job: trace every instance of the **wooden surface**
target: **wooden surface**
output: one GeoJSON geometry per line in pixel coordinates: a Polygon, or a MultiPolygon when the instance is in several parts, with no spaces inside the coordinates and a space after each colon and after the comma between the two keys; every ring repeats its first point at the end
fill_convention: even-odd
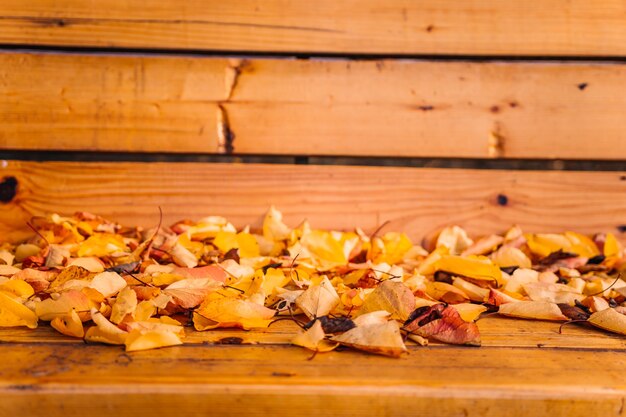
{"type": "Polygon", "coordinates": [[[295,226],[308,217],[313,227],[347,229],[359,226],[370,231],[390,220],[385,230],[405,231],[416,241],[450,224],[463,225],[472,235],[503,231],[516,222],[527,231],[554,231],[573,230],[584,233],[613,232],[622,240],[626,237],[626,172],[558,172],[364,167],[166,163],[80,163],[3,161],[0,173],[1,178],[16,177],[17,193],[11,202],[0,205],[0,230],[6,238],[27,230],[25,223],[31,216],[47,212],[70,214],[78,210],[90,211],[129,225],[155,226],[158,222],[158,205],[163,208],[165,225],[184,218],[196,219],[213,214],[225,216],[239,226],[256,222],[272,204],[284,212],[288,225],[295,226]]]}
{"type": "Polygon", "coordinates": [[[166,152],[186,152],[256,154],[413,156],[417,157],[623,159],[626,154],[626,136],[624,131],[626,64],[555,63],[472,63],[466,62],[237,59],[186,57],[0,53],[0,148],[166,152]],[[225,139],[230,131],[235,140],[225,139]]]}
{"type": "Polygon", "coordinates": [[[493,416],[625,416],[626,385],[624,381],[626,344],[625,338],[571,325],[559,336],[557,324],[488,317],[477,322],[483,336],[483,348],[467,348],[436,344],[426,347],[411,345],[408,354],[397,360],[350,351],[320,354],[310,361],[311,352],[300,348],[286,346],[287,336],[296,327],[280,322],[266,332],[222,330],[199,333],[192,345],[142,352],[124,353],[121,347],[90,345],[55,334],[46,325],[34,331],[18,329],[0,329],[0,351],[3,361],[0,377],[1,415],[39,416],[44,409],[47,416],[133,416],[144,413],[157,416],[241,415],[259,415],[278,414],[288,416],[348,415],[383,415],[493,416]],[[213,344],[217,339],[239,334],[261,344],[249,345],[249,339],[239,346],[213,344]]]}
{"type": "Polygon", "coordinates": [[[382,3],[376,0],[318,0],[313,6],[309,1],[247,0],[228,1],[210,0],[191,0],[183,4],[175,0],[152,0],[148,8],[141,1],[111,0],[104,2],[86,2],[79,0],[3,0],[0,4],[0,43],[113,47],[226,50],[231,51],[271,51],[306,53],[468,54],[521,55],[555,55],[626,56],[626,7],[622,0],[543,0],[540,6],[521,0],[476,0],[461,2],[450,0],[389,0],[382,3]]]}

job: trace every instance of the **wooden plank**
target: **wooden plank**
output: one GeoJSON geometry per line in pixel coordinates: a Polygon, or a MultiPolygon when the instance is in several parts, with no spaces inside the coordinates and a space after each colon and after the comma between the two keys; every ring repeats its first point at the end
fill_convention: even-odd
{"type": "Polygon", "coordinates": [[[197,219],[212,214],[225,216],[238,226],[257,222],[271,204],[285,212],[286,223],[295,226],[308,217],[313,227],[347,229],[359,226],[370,231],[390,220],[385,230],[405,231],[415,240],[430,236],[444,226],[454,224],[464,226],[472,235],[503,231],[515,222],[527,231],[557,232],[569,229],[584,233],[613,232],[623,240],[626,236],[626,172],[563,172],[432,169],[376,167],[315,166],[243,164],[147,163],[80,163],[3,161],[0,165],[0,176],[3,180],[0,194],[7,201],[13,191],[8,177],[14,177],[17,184],[15,197],[0,206],[0,233],[7,238],[28,232],[25,223],[31,216],[48,212],[70,214],[77,210],[90,211],[129,225],[154,226],[158,221],[158,205],[163,208],[165,225],[184,218],[197,219]]]}
{"type": "Polygon", "coordinates": [[[577,416],[623,416],[626,391],[623,375],[626,370],[621,351],[601,350],[586,353],[576,350],[557,350],[513,348],[414,347],[409,354],[398,360],[349,351],[320,354],[309,361],[310,353],[300,348],[279,346],[184,346],[151,351],[126,353],[120,348],[107,346],[25,344],[1,344],[0,352],[3,358],[0,386],[3,415],[36,416],[45,410],[46,415],[70,417],[88,414],[92,416],[133,416],[143,413],[153,416],[188,415],[257,415],[314,416],[324,409],[324,415],[387,415],[490,416],[509,415],[513,417],[530,415],[577,416]]]}
{"type": "MultiPolygon", "coordinates": [[[[580,351],[595,351],[599,350],[626,351],[626,338],[594,328],[581,326],[566,326],[560,335],[558,330],[561,323],[506,318],[497,315],[484,317],[477,321],[481,336],[483,348],[531,348],[554,349],[576,349],[580,351]]],[[[237,329],[220,329],[198,332],[191,328],[186,328],[185,344],[222,344],[222,340],[228,338],[240,338],[243,345],[289,345],[295,334],[302,331],[297,325],[288,321],[278,321],[266,329],[259,329],[248,331],[237,329]]],[[[0,343],[63,344],[83,345],[83,340],[62,335],[45,323],[40,321],[40,326],[35,330],[24,328],[8,328],[0,329],[0,343]]],[[[451,346],[432,341],[430,347],[448,348],[451,346]]],[[[409,346],[414,345],[409,341],[409,346]]]]}
{"type": "Polygon", "coordinates": [[[234,152],[240,154],[279,154],[483,158],[490,157],[523,158],[622,159],[626,158],[626,138],[623,127],[626,102],[622,87],[626,82],[626,65],[579,63],[499,63],[256,59],[242,60],[220,58],[0,53],[0,147],[7,149],[51,149],[161,152],[234,152]],[[235,140],[227,141],[230,132],[235,140]]]}
{"type": "Polygon", "coordinates": [[[202,60],[186,58],[130,58],[102,56],[40,54],[10,54],[0,54],[0,146],[4,148],[118,151],[143,151],[216,152],[218,148],[217,139],[217,102],[224,90],[223,71],[225,60],[202,60]]]}
{"type": "Polygon", "coordinates": [[[223,50],[232,51],[267,51],[321,53],[450,54],[626,56],[626,7],[622,0],[544,0],[539,8],[523,0],[473,0],[460,3],[452,0],[390,0],[383,3],[376,0],[318,0],[313,8],[309,1],[247,0],[228,1],[208,0],[191,0],[182,5],[177,0],[153,0],[150,7],[136,7],[124,0],[110,0],[104,3],[75,0],[4,0],[0,5],[0,43],[114,47],[223,50]]]}

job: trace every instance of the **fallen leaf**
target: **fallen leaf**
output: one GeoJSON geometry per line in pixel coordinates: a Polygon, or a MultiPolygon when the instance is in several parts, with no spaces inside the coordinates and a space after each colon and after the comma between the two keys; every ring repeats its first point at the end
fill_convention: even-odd
{"type": "Polygon", "coordinates": [[[38,319],[36,314],[16,299],[0,291],[0,327],[12,327],[25,326],[33,329],[37,327],[38,319]]]}
{"type": "Polygon", "coordinates": [[[199,308],[194,311],[194,327],[199,331],[212,329],[220,327],[238,327],[247,330],[253,328],[265,328],[269,325],[276,312],[273,310],[249,301],[233,298],[228,298],[222,297],[205,300],[199,308]]]}
{"type": "Polygon", "coordinates": [[[594,326],[611,332],[626,335],[626,315],[619,313],[614,309],[610,308],[592,314],[587,321],[594,326]]]}
{"type": "Polygon", "coordinates": [[[72,290],[61,293],[57,299],[50,298],[39,302],[35,304],[35,312],[39,319],[46,321],[50,321],[57,317],[64,317],[70,314],[72,310],[76,310],[76,312],[87,312],[91,309],[89,298],[82,292],[78,290],[72,290]]]}
{"type": "Polygon", "coordinates": [[[93,288],[99,292],[105,297],[110,297],[116,294],[127,285],[126,281],[118,274],[114,272],[103,272],[96,275],[89,284],[89,288],[93,288]]]}
{"type": "Polygon", "coordinates": [[[567,317],[563,315],[563,314],[556,303],[544,301],[519,301],[517,302],[504,304],[500,305],[498,313],[505,316],[529,319],[563,321],[567,321],[567,317]]]}
{"type": "Polygon", "coordinates": [[[116,324],[121,323],[128,314],[132,316],[137,306],[137,295],[135,291],[130,287],[126,287],[120,291],[117,296],[115,302],[112,307],[112,313],[111,311],[110,321],[116,324]]]}
{"type": "Polygon", "coordinates": [[[480,255],[484,255],[490,253],[503,243],[504,239],[503,237],[496,235],[489,235],[479,240],[468,247],[461,253],[461,256],[480,255]]]}
{"type": "Polygon", "coordinates": [[[444,271],[457,276],[464,276],[480,280],[484,280],[500,282],[502,278],[501,270],[487,258],[471,256],[472,257],[448,256],[443,256],[435,263],[435,269],[439,271],[444,271]]]}
{"type": "Polygon", "coordinates": [[[468,237],[466,231],[457,226],[451,226],[443,229],[440,233],[437,240],[436,245],[437,248],[442,247],[446,247],[451,255],[459,255],[473,244],[473,240],[468,237]]]}
{"type": "Polygon", "coordinates": [[[460,289],[452,285],[442,282],[426,282],[426,293],[431,297],[436,300],[444,302],[448,304],[466,303],[469,299],[468,295],[460,289]]]}
{"type": "Polygon", "coordinates": [[[382,310],[388,311],[394,319],[404,321],[415,308],[415,299],[412,292],[406,286],[401,283],[387,280],[383,282],[377,287],[365,298],[364,302],[359,311],[362,314],[382,310]]]}
{"type": "Polygon", "coordinates": [[[407,351],[401,336],[399,324],[394,320],[385,322],[356,327],[342,334],[332,337],[331,340],[350,347],[372,353],[394,357],[399,357],[403,353],[407,351]]]}
{"type": "Polygon", "coordinates": [[[340,343],[332,343],[325,339],[325,334],[320,321],[316,320],[312,326],[307,330],[296,335],[291,342],[292,344],[306,348],[316,352],[326,352],[334,350],[340,343]]]}
{"type": "Polygon", "coordinates": [[[493,262],[498,266],[502,268],[511,267],[515,266],[521,268],[532,268],[532,263],[530,259],[524,252],[517,248],[508,246],[503,246],[495,252],[490,256],[493,262]]]}
{"type": "Polygon", "coordinates": [[[467,322],[473,322],[477,320],[483,312],[487,311],[487,309],[484,305],[467,303],[460,304],[454,304],[449,306],[454,308],[459,314],[462,319],[467,322]]]}
{"type": "Polygon", "coordinates": [[[96,325],[91,327],[86,331],[85,336],[86,341],[94,342],[117,345],[121,345],[125,344],[125,341],[128,336],[128,332],[124,331],[109,321],[98,311],[92,308],[90,313],[92,319],[96,325]]]}
{"type": "Polygon", "coordinates": [[[422,314],[414,314],[404,326],[405,330],[423,337],[430,338],[446,343],[479,346],[481,343],[479,330],[475,323],[464,321],[457,310],[452,307],[438,304],[431,307],[422,308],[417,310],[422,314]]]}
{"type": "Polygon", "coordinates": [[[128,352],[145,350],[157,348],[174,346],[183,344],[178,335],[173,332],[161,330],[148,330],[150,331],[133,330],[128,335],[125,340],[126,351],[128,352]]]}
{"type": "Polygon", "coordinates": [[[170,249],[169,253],[176,264],[182,267],[193,268],[198,265],[198,260],[194,254],[179,243],[177,243],[170,249]]]}
{"type": "Polygon", "coordinates": [[[464,296],[469,297],[470,300],[477,302],[483,302],[487,300],[489,296],[489,289],[484,288],[480,287],[461,278],[455,277],[453,279],[453,286],[461,290],[464,296]]]}
{"type": "Polygon", "coordinates": [[[263,222],[263,236],[267,239],[271,241],[278,241],[287,239],[291,233],[291,229],[286,225],[282,221],[283,215],[273,206],[271,206],[266,215],[263,222]]]}
{"type": "Polygon", "coordinates": [[[318,317],[327,315],[339,304],[340,300],[339,296],[327,277],[324,277],[320,284],[311,286],[298,297],[295,302],[298,307],[311,319],[318,317]]]}
{"type": "Polygon", "coordinates": [[[0,292],[3,292],[10,296],[20,298],[23,300],[25,300],[34,295],[34,290],[31,285],[26,282],[22,280],[15,279],[11,279],[0,284],[0,292]]]}
{"type": "Polygon", "coordinates": [[[80,338],[83,338],[85,334],[82,321],[76,311],[72,309],[68,315],[62,316],[57,316],[51,320],[50,325],[55,329],[61,333],[68,336],[80,338]]]}

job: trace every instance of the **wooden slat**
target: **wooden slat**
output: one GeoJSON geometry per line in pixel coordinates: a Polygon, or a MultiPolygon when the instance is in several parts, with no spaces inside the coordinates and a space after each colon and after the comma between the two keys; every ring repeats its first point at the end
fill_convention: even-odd
{"type": "MultiPolygon", "coordinates": [[[[591,327],[575,326],[564,327],[562,333],[557,332],[561,323],[507,318],[502,316],[492,315],[477,320],[483,348],[527,348],[556,349],[576,349],[582,352],[602,350],[621,351],[626,352],[626,338],[591,327]]],[[[289,321],[277,321],[266,329],[256,329],[252,331],[243,331],[239,329],[220,329],[198,332],[190,327],[186,328],[185,344],[195,345],[202,344],[221,344],[224,338],[239,338],[244,345],[289,345],[295,334],[302,330],[294,323],[289,321]]],[[[0,343],[25,343],[68,344],[83,345],[83,340],[62,335],[45,323],[41,322],[36,330],[24,328],[8,328],[0,329],[0,343]]],[[[448,348],[449,346],[432,340],[429,346],[433,347],[448,348]]],[[[409,346],[414,345],[409,341],[409,346]]]]}
{"type": "Polygon", "coordinates": [[[246,0],[227,1],[211,0],[192,0],[181,3],[176,0],[152,0],[148,8],[138,1],[112,0],[105,2],[86,2],[79,0],[3,0],[0,6],[0,43],[86,46],[293,52],[417,54],[567,55],[611,56],[626,56],[626,6],[622,0],[543,0],[540,7],[523,0],[475,0],[461,2],[450,0],[389,0],[382,3],[377,0],[317,0],[313,6],[310,1],[246,0]]]}
{"type": "Polygon", "coordinates": [[[410,416],[419,415],[491,417],[505,415],[513,417],[543,415],[575,417],[602,416],[625,416],[626,389],[623,377],[625,369],[622,350],[599,349],[588,351],[573,349],[509,348],[412,347],[408,354],[397,360],[350,351],[319,354],[311,361],[310,353],[301,348],[271,345],[245,346],[221,346],[193,345],[141,352],[126,353],[119,347],[77,344],[48,344],[47,343],[0,344],[0,390],[2,415],[37,416],[44,412],[49,417],[98,416],[134,416],[143,414],[157,417],[176,415],[267,415],[302,416],[337,415],[410,416]]]}
{"type": "MultiPolygon", "coordinates": [[[[183,218],[197,219],[212,214],[225,216],[239,226],[256,222],[271,204],[285,212],[286,221],[293,227],[308,217],[313,227],[347,229],[359,226],[370,231],[389,219],[385,230],[406,231],[416,242],[449,224],[461,224],[472,234],[499,233],[515,223],[529,231],[561,231],[569,229],[585,233],[612,232],[622,239],[626,238],[626,172],[559,172],[392,168],[386,167],[296,166],[289,165],[165,163],[76,163],[3,161],[0,170],[1,178],[16,177],[17,193],[13,200],[0,206],[0,234],[14,237],[27,230],[25,223],[32,215],[50,212],[69,214],[77,210],[90,211],[130,225],[154,226],[158,221],[158,205],[163,208],[165,225],[183,218]]],[[[10,181],[3,181],[0,196],[9,196],[10,181]]]]}
{"type": "Polygon", "coordinates": [[[42,149],[217,153],[232,151],[241,154],[293,154],[483,158],[487,157],[528,158],[620,159],[626,158],[626,138],[624,129],[626,64],[555,63],[482,63],[415,61],[368,61],[257,59],[243,60],[218,58],[0,53],[0,147],[7,149],[42,149]],[[232,143],[228,143],[229,132],[235,134],[232,143]]]}

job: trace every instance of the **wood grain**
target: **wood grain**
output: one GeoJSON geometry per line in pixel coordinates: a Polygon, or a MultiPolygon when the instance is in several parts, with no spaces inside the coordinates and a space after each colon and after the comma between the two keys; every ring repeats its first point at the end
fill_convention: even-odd
{"type": "Polygon", "coordinates": [[[329,155],[480,158],[495,157],[514,158],[626,159],[626,138],[623,127],[626,102],[622,87],[626,82],[626,64],[557,63],[471,63],[467,62],[238,59],[186,57],[0,53],[0,148],[9,149],[218,153],[233,151],[237,154],[329,155]]]}
{"type": "Polygon", "coordinates": [[[158,205],[163,208],[165,225],[184,218],[197,219],[212,214],[225,216],[239,226],[256,223],[271,204],[285,212],[286,223],[294,227],[307,217],[313,227],[347,229],[359,226],[370,231],[390,220],[385,230],[406,231],[416,242],[450,224],[461,224],[473,235],[504,231],[515,222],[527,231],[557,232],[570,229],[583,233],[612,232],[623,240],[626,236],[626,172],[562,172],[395,168],[381,167],[303,166],[248,164],[145,163],[80,163],[3,161],[0,167],[1,178],[16,177],[17,193],[13,200],[0,206],[0,232],[6,238],[23,236],[26,221],[33,215],[51,212],[70,214],[78,210],[90,211],[129,225],[153,226],[158,223],[158,205]]]}
{"type": "MultiPolygon", "coordinates": [[[[626,338],[591,327],[579,326],[564,326],[562,333],[558,332],[560,323],[542,321],[515,319],[493,315],[484,317],[477,321],[482,341],[482,348],[539,348],[549,350],[553,349],[587,351],[608,350],[626,352],[626,338]]],[[[219,329],[199,332],[191,328],[186,328],[185,344],[194,345],[222,345],[225,338],[240,338],[243,345],[289,345],[295,334],[302,331],[297,325],[289,321],[277,321],[268,328],[249,331],[237,329],[219,329]]],[[[33,330],[21,327],[0,329],[0,343],[14,343],[80,345],[85,344],[82,340],[62,335],[45,323],[40,321],[38,329],[33,330]]],[[[450,346],[431,340],[429,347],[449,348],[450,346]]],[[[416,346],[409,341],[409,346],[416,346]]],[[[303,315],[302,320],[308,321],[303,315]]]]}
{"type": "Polygon", "coordinates": [[[382,3],[376,0],[318,0],[312,8],[309,1],[247,0],[225,1],[213,0],[191,0],[182,4],[175,0],[152,0],[149,8],[136,1],[114,0],[99,3],[77,0],[4,0],[0,5],[0,43],[145,48],[190,49],[310,53],[437,54],[615,56],[626,56],[626,7],[621,0],[544,0],[538,8],[523,0],[474,0],[461,3],[451,0],[389,0],[382,3]]]}
{"type": "Polygon", "coordinates": [[[125,353],[118,347],[91,345],[33,343],[0,344],[3,360],[0,376],[0,394],[2,398],[2,415],[36,416],[44,409],[49,416],[132,416],[143,413],[154,416],[189,415],[264,415],[276,413],[287,416],[339,415],[383,415],[494,416],[506,414],[514,417],[531,415],[578,416],[623,416],[625,396],[623,351],[602,350],[582,351],[575,349],[504,348],[412,347],[409,353],[398,360],[349,351],[320,354],[309,361],[310,353],[301,348],[271,345],[245,346],[217,346],[193,345],[141,352],[125,353]]]}

